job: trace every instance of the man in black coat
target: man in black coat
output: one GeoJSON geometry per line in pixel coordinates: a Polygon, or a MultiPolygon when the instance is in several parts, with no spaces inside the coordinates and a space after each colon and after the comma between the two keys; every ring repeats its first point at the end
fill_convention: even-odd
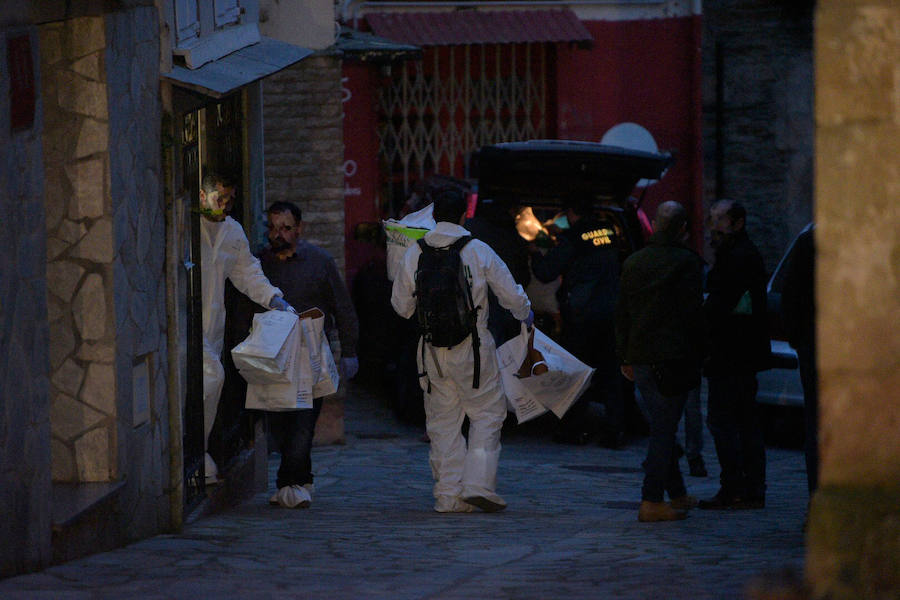
{"type": "Polygon", "coordinates": [[[713,498],[699,502],[702,509],[763,508],[765,503],[765,450],[756,397],[757,387],[756,373],[770,367],[770,344],[767,325],[766,290],[766,273],[762,257],[745,230],[746,211],[738,202],[721,199],[710,208],[711,243],[715,251],[715,262],[707,277],[707,297],[704,306],[711,333],[711,354],[705,370],[708,381],[708,407],[707,422],[714,441],[721,470],[719,491],[713,498]]]}

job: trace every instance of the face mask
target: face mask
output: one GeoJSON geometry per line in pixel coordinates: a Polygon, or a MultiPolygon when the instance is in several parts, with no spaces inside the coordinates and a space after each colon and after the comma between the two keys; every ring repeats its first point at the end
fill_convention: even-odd
{"type": "Polygon", "coordinates": [[[224,207],[220,205],[219,200],[220,192],[215,191],[204,194],[200,202],[200,213],[205,216],[213,220],[219,220],[223,219],[225,215],[224,211],[224,207]]]}

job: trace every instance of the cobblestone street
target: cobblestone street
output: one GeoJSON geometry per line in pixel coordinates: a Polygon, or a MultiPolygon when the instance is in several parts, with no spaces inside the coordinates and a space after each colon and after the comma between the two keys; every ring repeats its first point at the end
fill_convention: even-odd
{"type": "MultiPolygon", "coordinates": [[[[647,525],[636,521],[646,438],[633,439],[626,448],[614,451],[591,445],[579,447],[552,444],[549,434],[526,428],[505,430],[497,489],[510,505],[503,513],[441,514],[433,512],[428,451],[418,428],[399,425],[377,399],[352,386],[346,408],[347,445],[315,448],[316,493],[310,510],[270,508],[263,492],[228,511],[190,523],[179,535],[163,535],[33,574],[0,581],[1,598],[271,598],[384,599],[566,598],[669,599],[742,598],[749,583],[786,567],[801,572],[804,552],[802,529],[807,500],[803,455],[799,450],[773,449],[768,450],[768,496],[765,510],[723,512],[694,510],[685,521],[647,525]]],[[[704,498],[716,492],[718,468],[708,431],[704,453],[711,477],[686,479],[689,493],[704,498]]],[[[270,457],[270,483],[278,458],[270,457]]]]}

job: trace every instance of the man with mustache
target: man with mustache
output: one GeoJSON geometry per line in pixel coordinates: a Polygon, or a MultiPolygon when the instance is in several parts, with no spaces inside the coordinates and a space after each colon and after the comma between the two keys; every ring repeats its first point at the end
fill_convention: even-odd
{"type": "MultiPolygon", "coordinates": [[[[316,307],[325,313],[325,334],[336,328],[340,344],[340,369],[342,378],[351,379],[358,370],[357,348],[358,336],[358,319],[346,286],[333,258],[324,250],[302,239],[303,226],[301,209],[292,203],[278,201],[269,206],[267,224],[269,245],[260,255],[263,271],[270,280],[282,289],[288,302],[301,312],[316,307]]],[[[313,478],[310,454],[316,424],[322,405],[322,398],[315,398],[311,409],[266,413],[268,426],[275,440],[281,456],[281,462],[277,475],[277,493],[271,498],[270,503],[291,508],[307,508],[312,501],[313,478]]],[[[332,349],[336,359],[339,353],[332,349]]]]}

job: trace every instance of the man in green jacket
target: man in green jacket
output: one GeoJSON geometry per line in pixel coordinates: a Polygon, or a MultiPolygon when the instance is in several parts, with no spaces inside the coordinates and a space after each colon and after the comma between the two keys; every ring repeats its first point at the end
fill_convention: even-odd
{"type": "Polygon", "coordinates": [[[697,500],[687,494],[675,450],[677,429],[689,391],[699,385],[705,340],[705,323],[702,308],[702,259],[685,245],[688,235],[686,211],[681,204],[671,201],[659,205],[654,222],[654,233],[647,246],[629,257],[624,264],[616,312],[616,347],[623,375],[636,383],[648,411],[650,423],[650,438],[647,457],[643,464],[645,473],[638,519],[644,522],[684,519],[689,509],[696,506],[697,500]],[[670,496],[670,503],[663,502],[665,492],[670,496]]]}

